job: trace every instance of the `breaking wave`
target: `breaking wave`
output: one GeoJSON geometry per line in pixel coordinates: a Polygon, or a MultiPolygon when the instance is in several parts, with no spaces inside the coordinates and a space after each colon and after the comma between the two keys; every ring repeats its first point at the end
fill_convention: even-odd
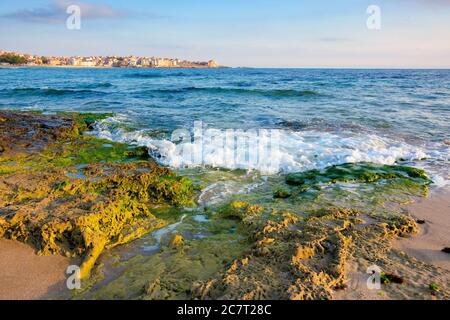
{"type": "Polygon", "coordinates": [[[255,169],[267,174],[295,172],[316,169],[322,169],[329,166],[347,163],[367,162],[392,165],[399,161],[417,161],[428,158],[446,160],[450,159],[450,147],[441,146],[431,149],[419,146],[414,146],[402,141],[398,141],[373,134],[346,131],[342,132],[326,132],[314,130],[298,131],[279,129],[274,129],[270,131],[277,139],[273,140],[266,134],[253,135],[255,132],[240,130],[233,132],[232,139],[233,143],[227,144],[224,131],[220,130],[213,131],[204,136],[202,144],[190,139],[175,143],[168,139],[154,138],[144,130],[134,131],[128,131],[117,125],[119,121],[113,117],[97,123],[95,133],[98,137],[120,142],[148,147],[152,156],[161,164],[174,168],[195,167],[201,166],[251,170],[255,169]],[[267,148],[262,151],[261,146],[268,145],[269,140],[276,141],[276,147],[267,148]],[[236,156],[238,150],[245,149],[244,156],[236,156]],[[255,139],[252,144],[251,139],[255,139]]]}

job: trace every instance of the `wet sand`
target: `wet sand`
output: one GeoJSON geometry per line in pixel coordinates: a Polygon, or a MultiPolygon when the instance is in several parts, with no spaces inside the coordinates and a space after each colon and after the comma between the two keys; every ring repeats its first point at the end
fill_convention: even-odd
{"type": "Polygon", "coordinates": [[[52,292],[63,289],[66,277],[65,270],[70,263],[70,259],[60,256],[38,256],[35,252],[33,248],[25,244],[15,241],[1,239],[0,242],[0,300],[19,300],[46,299],[52,292]]]}
{"type": "MultiPolygon", "coordinates": [[[[440,251],[446,247],[450,247],[450,191],[434,191],[429,198],[418,199],[415,203],[402,208],[403,213],[411,216],[418,221],[424,220],[424,223],[419,224],[419,233],[407,238],[398,238],[392,241],[392,245],[401,257],[400,264],[392,264],[397,266],[397,272],[405,277],[411,288],[416,287],[410,291],[416,299],[434,299],[427,291],[425,286],[434,280],[443,285],[450,282],[450,254],[440,251]],[[419,266],[413,261],[407,258],[403,253],[422,262],[439,268],[443,271],[439,274],[433,272],[423,273],[424,270],[418,270],[419,266]]],[[[396,297],[393,292],[400,292],[405,286],[393,284],[380,290],[369,290],[367,284],[368,274],[362,272],[354,262],[350,262],[347,266],[348,290],[336,290],[334,298],[338,300],[369,300],[404,299],[401,295],[396,297]]]]}
{"type": "Polygon", "coordinates": [[[410,206],[407,206],[404,210],[418,220],[424,220],[426,223],[420,224],[420,233],[408,238],[399,239],[393,242],[394,248],[400,250],[417,259],[444,269],[450,272],[450,254],[440,251],[446,247],[450,247],[450,192],[441,192],[432,193],[431,198],[421,199],[416,203],[410,206]]]}

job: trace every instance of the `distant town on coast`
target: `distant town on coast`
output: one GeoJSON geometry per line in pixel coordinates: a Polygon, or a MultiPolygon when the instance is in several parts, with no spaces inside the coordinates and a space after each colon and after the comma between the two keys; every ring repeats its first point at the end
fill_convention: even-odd
{"type": "Polygon", "coordinates": [[[0,50],[0,66],[31,66],[68,67],[84,67],[91,68],[95,67],[112,68],[219,68],[223,67],[218,64],[215,60],[210,60],[206,62],[198,61],[191,61],[176,59],[156,57],[124,56],[90,56],[86,57],[78,56],[45,56],[0,50]]]}

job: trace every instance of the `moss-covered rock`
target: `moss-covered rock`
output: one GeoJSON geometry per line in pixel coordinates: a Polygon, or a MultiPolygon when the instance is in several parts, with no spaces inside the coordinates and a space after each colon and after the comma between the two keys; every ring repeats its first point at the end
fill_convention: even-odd
{"type": "Polygon", "coordinates": [[[8,133],[6,128],[1,128],[0,136],[12,138],[13,143],[5,145],[9,153],[0,156],[0,171],[2,175],[0,182],[0,237],[31,243],[35,246],[40,254],[62,254],[68,256],[83,256],[81,268],[83,278],[88,276],[97,259],[104,249],[129,242],[151,231],[165,226],[167,222],[156,215],[161,208],[193,205],[194,190],[192,184],[188,179],[179,177],[170,169],[162,167],[151,161],[141,161],[148,156],[147,149],[134,147],[81,135],[95,119],[103,117],[99,115],[45,115],[33,113],[23,113],[3,112],[0,117],[9,119],[5,123],[19,126],[15,134],[8,133]],[[35,135],[37,129],[38,148],[24,148],[21,142],[35,135]],[[26,126],[27,121],[33,125],[26,126]]]}
{"type": "MultiPolygon", "coordinates": [[[[308,213],[308,218],[302,218],[292,213],[271,211],[261,207],[259,215],[245,215],[246,219],[241,222],[246,224],[245,229],[254,244],[252,249],[234,261],[223,273],[221,277],[194,284],[193,291],[197,298],[208,299],[332,299],[336,289],[345,287],[347,282],[347,265],[351,257],[363,258],[370,243],[377,243],[381,246],[393,237],[413,232],[414,221],[406,216],[402,216],[395,219],[379,217],[369,225],[357,217],[363,215],[360,211],[349,208],[331,208],[308,213]],[[389,232],[384,232],[387,225],[396,227],[389,232]]],[[[242,216],[242,208],[249,208],[248,204],[230,204],[227,209],[236,211],[235,216],[242,216]]],[[[371,250],[372,259],[378,259],[383,252],[371,250]]]]}
{"type": "Polygon", "coordinates": [[[349,183],[373,183],[382,180],[392,180],[399,179],[413,181],[422,185],[428,185],[432,182],[423,170],[405,166],[400,166],[378,165],[370,163],[350,163],[348,164],[339,165],[329,167],[323,170],[312,170],[304,172],[288,174],[286,177],[286,183],[290,185],[300,187],[303,192],[322,184],[349,183]]]}

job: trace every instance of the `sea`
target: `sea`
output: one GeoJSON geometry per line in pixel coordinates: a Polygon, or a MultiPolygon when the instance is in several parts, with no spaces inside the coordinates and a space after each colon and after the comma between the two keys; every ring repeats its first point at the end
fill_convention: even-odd
{"type": "Polygon", "coordinates": [[[226,68],[222,69],[85,69],[63,68],[0,68],[0,109],[33,110],[49,113],[64,111],[79,112],[112,113],[112,115],[96,124],[91,134],[110,140],[148,147],[151,156],[161,164],[180,171],[187,169],[256,171],[265,176],[280,175],[347,163],[368,162],[393,165],[404,164],[425,169],[432,178],[436,187],[449,188],[450,172],[450,70],[283,69],[226,68]]]}

